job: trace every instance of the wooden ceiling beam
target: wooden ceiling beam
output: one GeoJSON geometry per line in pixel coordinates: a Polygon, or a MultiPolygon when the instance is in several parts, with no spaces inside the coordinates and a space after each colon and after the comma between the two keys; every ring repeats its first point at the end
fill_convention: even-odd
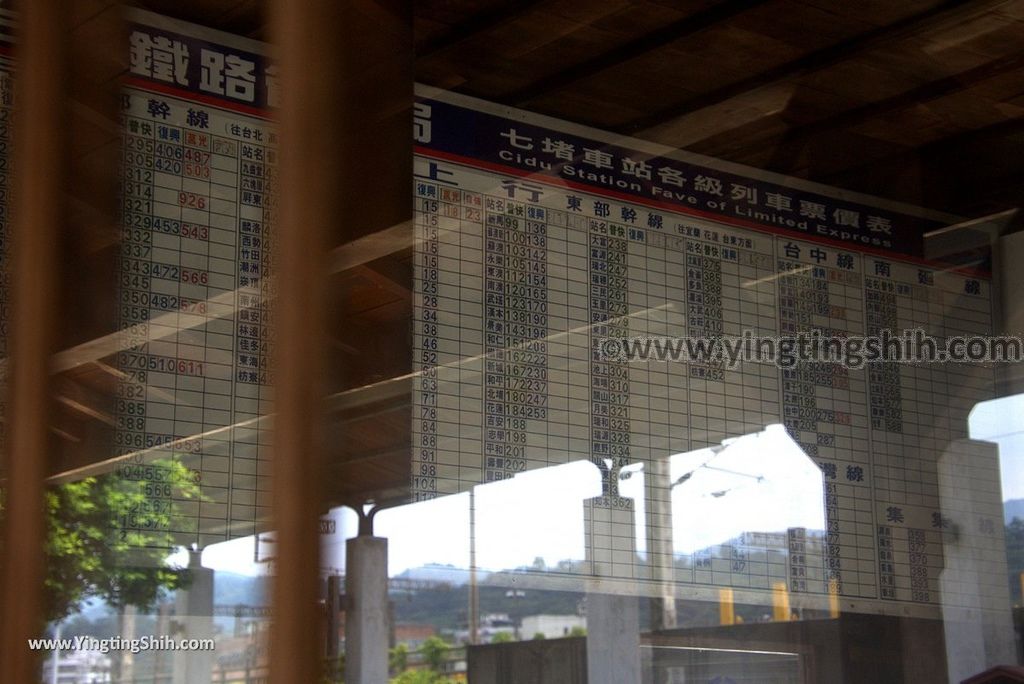
{"type": "Polygon", "coordinates": [[[847,178],[852,174],[859,175],[871,175],[869,168],[876,168],[881,164],[896,164],[909,157],[915,157],[925,154],[933,154],[940,150],[944,153],[957,156],[967,154],[969,156],[960,156],[961,160],[970,158],[969,154],[972,147],[987,140],[999,143],[1007,138],[1024,132],[1024,115],[990,125],[938,139],[916,148],[902,150],[898,153],[881,158],[876,158],[846,168],[831,175],[822,182],[826,182],[847,178]]]}
{"type": "MultiPolygon", "coordinates": [[[[866,104],[789,130],[777,135],[768,136],[753,144],[749,139],[743,142],[742,157],[753,158],[782,144],[788,147],[802,144],[812,137],[835,130],[850,129],[869,120],[939,99],[949,95],[967,90],[984,81],[1001,75],[1024,69],[1024,50],[1010,55],[940,79],[926,83],[894,96],[866,104]]],[[[716,150],[702,150],[702,153],[715,154],[716,150]]]]}
{"type": "Polygon", "coordinates": [[[994,5],[1002,4],[1004,0],[945,0],[926,10],[910,15],[892,23],[869,30],[850,39],[806,54],[800,57],[703,94],[678,102],[617,127],[616,132],[627,134],[640,134],[672,121],[718,105],[750,92],[833,66],[854,56],[909,34],[921,31],[944,22],[956,20],[966,14],[975,14],[985,11],[994,5]]]}
{"type": "MultiPolygon", "coordinates": [[[[1004,160],[1007,168],[1001,175],[990,169],[986,169],[987,177],[998,175],[1012,180],[1020,158],[1009,144],[1014,137],[1024,133],[1024,115],[998,123],[938,139],[916,148],[901,150],[893,154],[869,159],[859,158],[857,163],[828,174],[818,180],[824,183],[881,196],[891,196],[892,184],[910,169],[916,169],[933,174],[927,184],[933,191],[928,199],[899,196],[900,200],[937,206],[940,199],[946,200],[945,204],[935,208],[963,215],[967,214],[974,193],[964,189],[976,187],[980,179],[974,164],[965,164],[965,160],[987,159],[1004,160]],[[941,187],[934,185],[941,180],[941,187]]],[[[998,204],[1002,208],[1020,206],[1020,196],[1013,192],[1012,185],[1006,189],[1003,201],[998,204]]],[[[995,197],[997,191],[985,193],[987,198],[995,197]]],[[[985,211],[993,211],[993,206],[988,206],[985,211]]]]}
{"type": "Polygon", "coordinates": [[[113,416],[104,407],[110,404],[109,400],[105,401],[99,393],[84,386],[68,377],[64,376],[58,382],[54,393],[57,401],[73,411],[111,427],[116,427],[116,422],[113,416]]]}
{"type": "Polygon", "coordinates": [[[412,293],[412,280],[410,271],[401,269],[399,264],[387,258],[383,258],[356,266],[353,270],[356,274],[363,276],[374,285],[402,299],[411,299],[412,293]]]}
{"type": "Polygon", "coordinates": [[[336,458],[329,463],[330,468],[335,469],[369,461],[408,462],[411,454],[411,444],[404,443],[399,445],[373,451],[361,451],[354,453],[339,452],[336,458]]]}
{"type": "Polygon", "coordinates": [[[440,34],[426,40],[416,47],[416,59],[425,59],[477,35],[498,27],[538,5],[542,5],[542,0],[517,0],[512,2],[500,2],[440,32],[440,34]]]}
{"type": "Polygon", "coordinates": [[[650,32],[568,68],[537,80],[528,86],[501,97],[502,102],[516,106],[521,106],[533,100],[636,58],[650,53],[678,40],[694,34],[765,3],[767,0],[728,0],[671,23],[655,31],[650,32]]]}
{"type": "Polygon", "coordinates": [[[402,504],[397,502],[411,503],[408,479],[408,472],[383,486],[368,490],[355,490],[351,487],[346,488],[340,485],[352,485],[346,481],[331,483],[331,486],[339,485],[335,491],[329,491],[327,495],[327,501],[330,507],[343,506],[351,507],[382,502],[388,508],[402,504]]]}

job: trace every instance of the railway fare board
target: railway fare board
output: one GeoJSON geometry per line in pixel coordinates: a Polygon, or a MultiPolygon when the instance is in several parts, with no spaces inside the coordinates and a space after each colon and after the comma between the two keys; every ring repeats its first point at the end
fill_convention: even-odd
{"type": "MultiPolygon", "coordinates": [[[[769,589],[780,580],[800,594],[836,593],[883,611],[895,604],[926,607],[938,604],[945,539],[954,525],[967,526],[980,552],[997,553],[1002,543],[997,458],[990,445],[967,441],[967,415],[975,403],[991,396],[993,368],[974,364],[875,364],[857,371],[835,364],[800,364],[790,369],[755,362],[734,368],[713,362],[625,362],[603,357],[596,344],[605,337],[778,336],[814,329],[841,338],[920,328],[937,338],[990,333],[993,328],[990,279],[986,274],[954,271],[917,259],[920,232],[943,225],[944,217],[668,152],[650,145],[461,97],[422,91],[416,109],[416,225],[412,489],[422,501],[569,461],[590,460],[605,472],[605,494],[585,515],[611,523],[610,542],[587,553],[613,559],[614,576],[630,579],[649,577],[631,550],[634,500],[616,495],[615,469],[704,448],[778,423],[822,471],[826,529],[757,530],[693,554],[675,569],[680,583],[769,589]],[[956,476],[943,464],[957,462],[956,476]]],[[[1005,573],[996,569],[986,580],[986,605],[1005,606],[1005,573]]]]}
{"type": "MultiPolygon", "coordinates": [[[[144,13],[136,13],[129,27],[129,72],[123,92],[123,232],[120,257],[119,310],[122,341],[116,363],[123,379],[118,387],[116,447],[124,459],[117,476],[151,482],[149,504],[157,511],[173,509],[172,531],[178,543],[200,545],[255,533],[269,516],[269,434],[264,416],[271,414],[269,364],[273,334],[268,308],[274,208],[272,194],[276,165],[276,135],[266,116],[276,94],[273,69],[263,60],[261,44],[144,13]],[[176,500],[163,472],[152,464],[154,457],[182,462],[201,485],[202,500],[176,500]]],[[[144,518],[117,521],[122,536],[146,523],[144,518]]]]}

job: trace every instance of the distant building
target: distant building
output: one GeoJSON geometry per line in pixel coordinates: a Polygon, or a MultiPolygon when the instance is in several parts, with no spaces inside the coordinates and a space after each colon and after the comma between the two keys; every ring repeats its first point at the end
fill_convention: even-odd
{"type": "Polygon", "coordinates": [[[54,679],[54,659],[52,655],[43,664],[41,681],[50,684],[105,684],[111,682],[111,658],[98,651],[83,650],[79,651],[62,651],[57,661],[57,675],[54,679]]]}
{"type": "Polygon", "coordinates": [[[547,638],[559,638],[569,636],[574,628],[586,628],[586,618],[578,615],[555,615],[542,614],[523,617],[520,628],[520,639],[528,640],[541,633],[547,638]]]}
{"type": "Polygon", "coordinates": [[[399,623],[394,626],[394,637],[395,643],[405,643],[411,651],[420,647],[425,640],[431,636],[435,635],[437,631],[434,626],[426,624],[399,623]]]}
{"type": "MultiPolygon", "coordinates": [[[[507,613],[491,613],[480,616],[477,632],[477,643],[490,643],[496,634],[503,633],[516,635],[516,624],[507,613]]],[[[453,637],[457,643],[470,643],[469,629],[454,630],[453,637]]]]}

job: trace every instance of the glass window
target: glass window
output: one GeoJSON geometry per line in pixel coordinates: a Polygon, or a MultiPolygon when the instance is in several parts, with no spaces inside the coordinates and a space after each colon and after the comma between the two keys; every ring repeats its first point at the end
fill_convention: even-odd
{"type": "Polygon", "coordinates": [[[283,661],[313,661],[294,671],[349,684],[876,682],[1016,681],[1021,669],[1024,505],[1018,448],[1024,315],[1019,307],[1020,87],[1020,13],[1007,3],[871,3],[853,8],[785,1],[640,3],[283,3],[139,2],[91,11],[76,2],[65,27],[64,129],[53,124],[53,148],[34,142],[45,128],[32,46],[48,44],[33,16],[0,9],[0,176],[5,374],[4,597],[14,596],[11,568],[33,556],[24,521],[44,521],[40,627],[26,646],[37,682],[199,683],[293,681],[283,661]],[[52,270],[23,215],[37,215],[40,187],[53,199],[52,270]],[[44,480],[42,519],[14,485],[44,480]],[[60,150],[51,173],[17,147],[60,150]],[[51,405],[33,404],[28,376],[48,390],[51,405]],[[53,347],[45,373],[20,374],[53,347]]]}

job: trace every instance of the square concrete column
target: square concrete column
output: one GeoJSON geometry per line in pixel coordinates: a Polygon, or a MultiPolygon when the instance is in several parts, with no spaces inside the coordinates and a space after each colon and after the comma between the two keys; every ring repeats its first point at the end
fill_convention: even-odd
{"type": "MultiPolygon", "coordinates": [[[[189,568],[192,580],[187,589],[177,591],[174,622],[176,639],[213,639],[214,571],[200,565],[201,550],[191,550],[189,568]]],[[[211,681],[215,652],[202,650],[194,651],[177,650],[173,654],[173,684],[207,684],[211,681]]]]}
{"type": "Polygon", "coordinates": [[[621,684],[627,682],[640,682],[641,676],[639,633],[639,610],[635,584],[636,579],[635,528],[633,500],[626,497],[606,495],[585,500],[584,505],[587,568],[590,574],[586,603],[588,684],[621,684]]]}
{"type": "Polygon", "coordinates": [[[345,684],[380,684],[388,681],[389,612],[388,605],[387,544],[386,538],[369,536],[358,536],[346,541],[346,574],[345,583],[346,603],[345,626],[345,684]]]}
{"type": "Polygon", "coordinates": [[[1010,595],[1008,586],[998,448],[993,443],[970,440],[958,440],[950,443],[938,461],[939,488],[942,507],[941,514],[950,532],[942,533],[943,566],[938,581],[946,643],[946,655],[949,680],[958,682],[996,665],[1015,663],[1016,657],[1010,595]],[[988,529],[980,529],[981,521],[988,521],[988,529]]]}

